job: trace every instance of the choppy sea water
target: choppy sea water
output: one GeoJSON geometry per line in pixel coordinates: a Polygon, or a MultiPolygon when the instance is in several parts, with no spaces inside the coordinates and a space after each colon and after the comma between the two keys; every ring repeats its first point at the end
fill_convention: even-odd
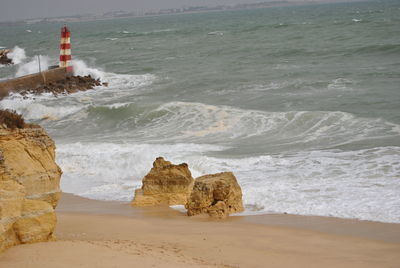
{"type": "MultiPolygon", "coordinates": [[[[75,71],[79,75],[90,74],[109,83],[109,87],[99,87],[94,90],[58,97],[48,95],[22,97],[17,94],[0,101],[0,108],[17,109],[28,121],[42,124],[57,143],[57,161],[63,170],[62,191],[95,199],[130,201],[156,156],[163,156],[174,163],[187,162],[194,176],[224,171],[233,171],[242,187],[246,214],[279,213],[331,216],[400,223],[400,3],[396,1],[371,1],[366,2],[207,13],[70,23],[75,71]]],[[[18,64],[0,68],[0,80],[37,71],[37,55],[41,55],[42,69],[57,62],[60,24],[36,24],[27,26],[0,27],[0,47],[17,47],[12,56],[18,64]]]]}

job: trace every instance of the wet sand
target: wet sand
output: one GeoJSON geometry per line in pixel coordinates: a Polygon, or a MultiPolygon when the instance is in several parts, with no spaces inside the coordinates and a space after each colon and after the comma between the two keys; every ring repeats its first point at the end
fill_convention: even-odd
{"type": "Polygon", "coordinates": [[[169,267],[400,267],[400,224],[393,224],[322,217],[285,215],[235,216],[225,220],[211,220],[205,217],[187,217],[183,213],[166,207],[143,209],[131,208],[127,203],[95,201],[65,194],[64,193],[57,209],[58,221],[56,233],[58,240],[54,242],[15,246],[0,255],[0,267],[169,267]]]}

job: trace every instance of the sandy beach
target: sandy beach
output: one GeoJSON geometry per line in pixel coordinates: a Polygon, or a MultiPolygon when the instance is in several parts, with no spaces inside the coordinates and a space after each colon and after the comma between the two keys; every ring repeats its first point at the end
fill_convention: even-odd
{"type": "Polygon", "coordinates": [[[57,241],[52,242],[15,246],[0,255],[0,267],[169,267],[400,267],[400,225],[383,223],[332,218],[285,215],[236,216],[225,220],[212,220],[201,217],[188,217],[178,211],[169,208],[143,209],[131,208],[128,203],[93,201],[64,193],[57,209],[58,223],[56,231],[57,241]]]}

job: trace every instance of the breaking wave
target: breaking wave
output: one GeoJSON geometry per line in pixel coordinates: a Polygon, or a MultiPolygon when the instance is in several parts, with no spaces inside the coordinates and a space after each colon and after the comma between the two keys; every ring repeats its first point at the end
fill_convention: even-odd
{"type": "Polygon", "coordinates": [[[380,119],[359,118],[349,113],[334,111],[307,111],[269,112],[238,109],[227,106],[215,106],[198,103],[176,102],[171,102],[162,105],[155,109],[145,113],[141,119],[144,123],[136,132],[136,136],[144,136],[149,139],[168,141],[181,140],[192,142],[210,142],[224,144],[232,142],[250,142],[250,139],[255,139],[263,146],[280,147],[280,150],[288,150],[292,148],[327,148],[362,140],[395,136],[400,137],[400,126],[380,119]]]}
{"type": "Polygon", "coordinates": [[[8,58],[12,59],[13,63],[15,64],[19,64],[25,60],[26,58],[26,54],[24,49],[17,46],[15,46],[10,53],[7,54],[8,58]]]}

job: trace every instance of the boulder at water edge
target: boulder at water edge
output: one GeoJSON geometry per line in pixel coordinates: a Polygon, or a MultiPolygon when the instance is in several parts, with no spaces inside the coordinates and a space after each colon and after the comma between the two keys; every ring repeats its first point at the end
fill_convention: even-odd
{"type": "Polygon", "coordinates": [[[175,165],[161,157],[159,157],[153,162],[153,167],[147,175],[143,179],[142,184],[142,188],[135,190],[134,200],[132,201],[132,205],[141,207],[146,206],[169,205],[185,205],[193,187],[194,180],[186,163],[175,165]]]}
{"type": "Polygon", "coordinates": [[[196,179],[193,190],[186,205],[188,215],[191,216],[199,214],[207,214],[212,217],[217,218],[224,218],[233,213],[240,212],[244,210],[242,198],[242,191],[235,177],[232,172],[225,172],[221,173],[202,176],[196,179]]]}

